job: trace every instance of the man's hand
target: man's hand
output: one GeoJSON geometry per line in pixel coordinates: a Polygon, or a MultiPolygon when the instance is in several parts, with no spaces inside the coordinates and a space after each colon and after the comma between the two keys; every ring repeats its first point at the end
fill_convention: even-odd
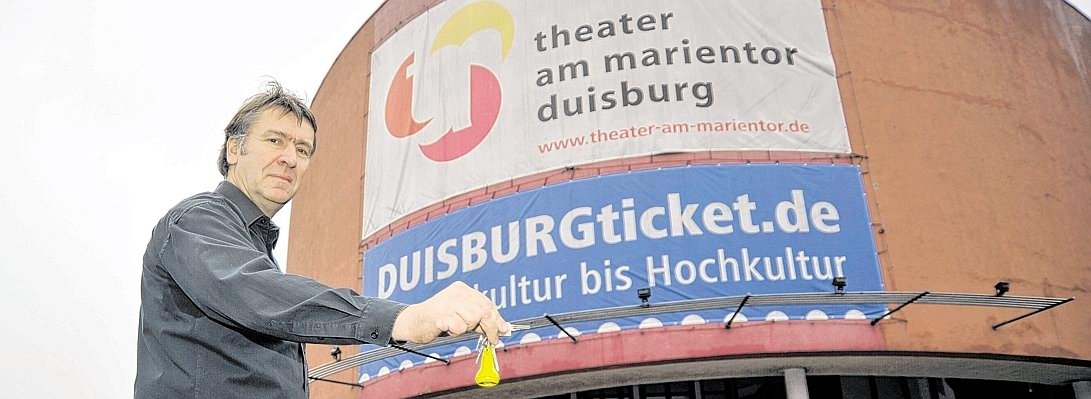
{"type": "Polygon", "coordinates": [[[421,344],[430,342],[444,333],[454,336],[473,330],[486,336],[490,343],[496,345],[499,341],[499,336],[510,332],[511,326],[501,317],[492,301],[488,297],[460,281],[452,284],[435,295],[421,303],[410,305],[399,314],[394,324],[392,334],[393,339],[421,344]]]}

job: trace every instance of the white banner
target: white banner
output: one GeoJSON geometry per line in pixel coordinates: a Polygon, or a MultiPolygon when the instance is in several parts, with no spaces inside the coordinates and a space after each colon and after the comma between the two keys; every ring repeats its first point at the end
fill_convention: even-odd
{"type": "Polygon", "coordinates": [[[373,52],[365,174],[364,238],[403,216],[451,196],[521,176],[603,160],[667,152],[722,150],[771,150],[846,153],[850,152],[824,21],[819,0],[738,0],[734,1],[596,0],[451,1],[439,4],[400,29],[373,52]]]}

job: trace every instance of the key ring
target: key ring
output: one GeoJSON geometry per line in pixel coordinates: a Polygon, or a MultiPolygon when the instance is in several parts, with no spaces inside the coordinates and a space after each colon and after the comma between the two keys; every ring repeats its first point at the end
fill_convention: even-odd
{"type": "Polygon", "coordinates": [[[475,381],[478,386],[487,388],[496,386],[500,381],[500,366],[496,355],[494,346],[488,342],[484,335],[479,338],[477,346],[478,356],[475,362],[480,365],[475,377],[475,381]]]}
{"type": "MultiPolygon", "coordinates": [[[[475,350],[479,353],[474,364],[479,364],[479,368],[475,376],[476,385],[486,388],[494,387],[500,383],[500,367],[494,346],[488,341],[484,334],[479,337],[475,350]]],[[[511,325],[509,332],[504,336],[511,336],[511,332],[516,331],[529,329],[529,325],[511,325]]]]}

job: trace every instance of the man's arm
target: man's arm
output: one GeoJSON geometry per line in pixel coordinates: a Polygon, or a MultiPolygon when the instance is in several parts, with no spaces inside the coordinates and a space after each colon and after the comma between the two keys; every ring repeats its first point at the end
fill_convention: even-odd
{"type": "Polygon", "coordinates": [[[222,200],[213,199],[187,209],[174,222],[168,221],[166,242],[159,252],[160,263],[191,300],[207,315],[218,322],[286,340],[298,342],[332,344],[353,344],[366,343],[384,345],[389,342],[395,319],[407,305],[382,299],[362,297],[347,289],[334,289],[302,276],[281,273],[265,253],[251,246],[248,229],[231,216],[233,210],[222,200]]]}
{"type": "Polygon", "coordinates": [[[460,335],[471,330],[485,335],[492,344],[498,343],[499,335],[510,333],[511,327],[500,315],[495,305],[489,298],[460,281],[457,281],[425,301],[408,307],[398,316],[393,328],[392,337],[397,340],[418,343],[428,343],[443,334],[460,335]]]}

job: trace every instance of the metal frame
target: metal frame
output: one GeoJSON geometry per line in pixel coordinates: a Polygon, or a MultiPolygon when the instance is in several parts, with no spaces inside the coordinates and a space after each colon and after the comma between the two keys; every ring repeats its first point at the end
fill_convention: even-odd
{"type": "Polygon", "coordinates": [[[883,315],[871,320],[870,324],[873,326],[877,324],[882,319],[891,315],[896,312],[930,294],[930,292],[926,291],[921,293],[913,298],[894,309],[889,311],[883,315]]]}
{"type": "MultiPolygon", "coordinates": [[[[531,329],[548,326],[616,318],[688,311],[737,308],[735,315],[745,306],[839,305],[886,304],[901,303],[899,307],[872,322],[874,326],[880,319],[901,309],[911,303],[941,305],[954,305],[1032,309],[1032,312],[992,326],[994,330],[1005,325],[1070,302],[1076,298],[1039,297],[1035,296],[1001,296],[967,293],[935,293],[927,292],[886,292],[802,293],[751,295],[654,303],[647,307],[638,305],[606,309],[595,309],[519,320],[512,323],[528,325],[531,329]]],[[[338,361],[318,366],[310,370],[308,374],[312,380],[318,380],[349,368],[401,354],[405,351],[425,354],[424,349],[478,338],[475,333],[456,337],[442,337],[429,344],[409,344],[402,348],[384,347],[353,355],[338,361]]],[[[732,319],[726,325],[729,329],[732,319]]]]}
{"type": "Polygon", "coordinates": [[[728,320],[725,325],[725,329],[730,329],[733,322],[736,317],[752,296],[753,295],[747,294],[742,300],[739,304],[735,311],[728,320]]]}
{"type": "Polygon", "coordinates": [[[1070,297],[1060,302],[1052,304],[1048,306],[1041,308],[1029,313],[1006,321],[992,326],[993,330],[997,330],[998,328],[1011,323],[1033,315],[1039,313],[1046,311],[1074,300],[1075,298],[1070,297]]]}
{"type": "MultiPolygon", "coordinates": [[[[544,314],[543,317],[558,328],[561,332],[568,336],[572,341],[574,343],[578,343],[578,339],[565,329],[564,327],[548,314],[544,314]]],[[[641,306],[645,306],[645,303],[642,303],[641,306]]]]}

